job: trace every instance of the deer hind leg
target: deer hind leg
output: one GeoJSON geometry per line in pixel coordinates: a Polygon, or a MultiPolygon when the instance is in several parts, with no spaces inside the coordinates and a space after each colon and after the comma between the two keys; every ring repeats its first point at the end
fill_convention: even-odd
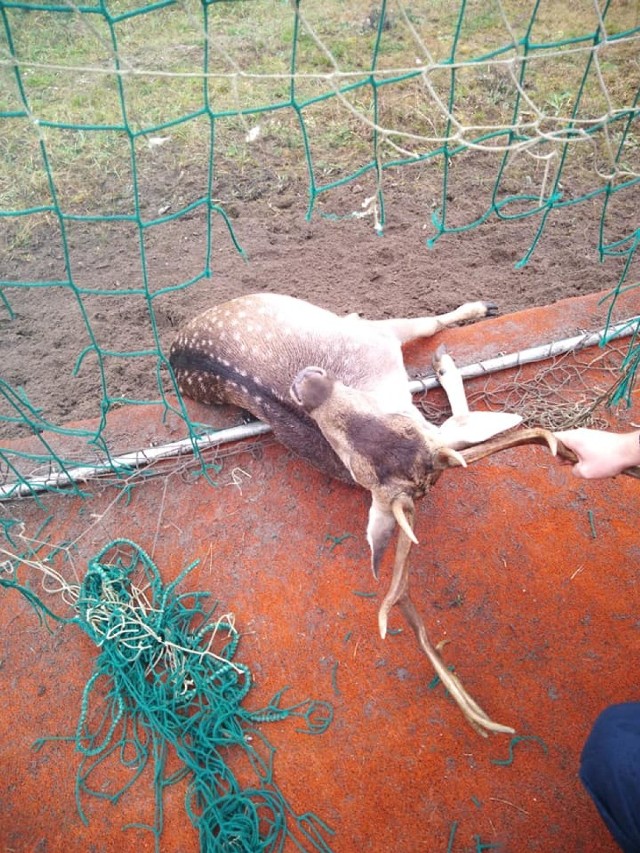
{"type": "Polygon", "coordinates": [[[480,301],[467,303],[448,313],[431,317],[409,318],[399,318],[372,322],[391,331],[401,344],[420,338],[432,336],[443,329],[460,322],[477,320],[497,314],[497,307],[491,303],[480,301]]]}
{"type": "MultiPolygon", "coordinates": [[[[440,656],[429,640],[423,620],[417,611],[409,593],[409,571],[407,560],[412,542],[402,530],[399,534],[391,586],[381,605],[379,612],[379,627],[382,638],[386,636],[389,611],[398,604],[406,620],[415,632],[420,648],[429,659],[441,681],[461,710],[467,720],[480,735],[487,737],[488,731],[514,733],[513,728],[494,722],[467,692],[456,675],[447,668],[440,656]]],[[[406,513],[409,523],[413,525],[415,513],[413,509],[407,508],[406,513]]]]}

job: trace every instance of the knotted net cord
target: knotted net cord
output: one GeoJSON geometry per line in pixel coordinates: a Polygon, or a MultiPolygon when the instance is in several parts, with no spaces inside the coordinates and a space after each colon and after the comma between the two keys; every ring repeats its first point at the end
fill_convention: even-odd
{"type": "Polygon", "coordinates": [[[19,585],[7,570],[0,579],[0,586],[17,589],[45,616],[81,627],[100,650],[92,674],[84,688],[75,734],[40,738],[36,749],[51,741],[71,741],[81,756],[76,775],[76,799],[80,817],[87,823],[84,802],[89,796],[117,803],[148,769],[152,773],[155,799],[153,824],[136,826],[152,831],[159,852],[163,823],[163,795],[165,788],[187,779],[186,810],[199,835],[200,851],[280,851],[289,840],[301,851],[329,851],[330,828],[314,813],[295,814],[274,779],[274,748],[258,725],[296,717],[300,723],[298,731],[311,734],[323,733],[332,721],[332,706],[326,702],[308,700],[288,705],[282,701],[287,687],[278,691],[266,707],[251,711],[243,705],[253,682],[247,665],[235,659],[240,639],[232,614],[217,615],[209,592],[179,592],[180,586],[197,563],[187,566],[172,583],[164,584],[154,562],[143,549],[127,538],[111,541],[90,562],[80,586],[66,583],[57,572],[42,564],[46,576],[75,603],[75,617],[67,619],[55,615],[28,586],[19,585]],[[232,768],[238,751],[248,760],[255,782],[243,788],[232,768]],[[103,770],[118,760],[128,779],[105,785],[103,770]]]}

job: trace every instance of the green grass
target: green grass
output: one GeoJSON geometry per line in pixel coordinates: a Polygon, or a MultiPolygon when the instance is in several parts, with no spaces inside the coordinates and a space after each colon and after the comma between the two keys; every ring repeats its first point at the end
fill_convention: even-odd
{"type": "MultiPolygon", "coordinates": [[[[468,0],[460,18],[460,5],[444,0],[389,3],[377,50],[380,7],[368,0],[328,0],[302,3],[297,42],[293,6],[281,0],[227,0],[206,6],[209,78],[205,86],[205,14],[198,0],[185,0],[163,9],[123,18],[110,26],[101,15],[5,9],[6,28],[0,23],[0,159],[0,210],[17,211],[52,202],[42,151],[45,146],[60,205],[67,213],[122,213],[131,211],[131,137],[135,135],[135,154],[144,165],[159,144],[179,164],[206,163],[210,128],[208,114],[217,116],[215,162],[230,170],[271,157],[279,168],[305,175],[304,140],[292,106],[289,75],[296,49],[294,97],[303,112],[313,163],[334,176],[345,175],[378,157],[382,162],[437,152],[448,129],[447,117],[436,103],[451,104],[457,123],[478,128],[476,135],[512,122],[519,92],[505,61],[517,57],[514,50],[486,59],[512,41],[526,37],[532,5],[524,0],[468,0]],[[376,153],[373,146],[374,92],[367,79],[375,64],[378,82],[396,74],[398,81],[378,87],[378,124],[405,134],[390,137],[398,148],[383,140],[376,153]],[[428,74],[431,93],[420,77],[409,75],[422,63],[445,63],[428,74]],[[345,96],[348,106],[335,95],[335,85],[361,84],[345,96]],[[28,114],[23,103],[11,62],[12,53],[17,60],[28,114]],[[247,132],[258,124],[262,132],[255,143],[246,142],[247,132]],[[337,70],[351,75],[331,81],[318,76],[337,70]],[[455,73],[454,94],[449,59],[464,63],[455,73]],[[115,45],[123,78],[114,75],[115,45]]],[[[573,113],[583,121],[631,105],[640,82],[637,61],[640,33],[601,49],[578,104],[577,98],[588,55],[567,44],[554,51],[535,50],[526,68],[525,98],[520,98],[519,117],[544,113],[546,128],[573,113]]],[[[597,22],[592,1],[542,3],[529,37],[535,43],[560,42],[594,32],[597,22]]],[[[635,4],[615,4],[607,22],[609,37],[639,26],[635,4]]],[[[144,6],[125,0],[108,3],[112,15],[122,15],[144,6]]],[[[637,136],[629,136],[629,161],[637,160],[637,136]]]]}

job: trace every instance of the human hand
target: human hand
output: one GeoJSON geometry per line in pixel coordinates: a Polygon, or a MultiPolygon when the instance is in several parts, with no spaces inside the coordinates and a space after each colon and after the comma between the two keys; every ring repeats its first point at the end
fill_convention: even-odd
{"type": "Polygon", "coordinates": [[[612,477],[629,467],[640,464],[640,432],[617,433],[601,430],[580,428],[571,430],[555,432],[555,436],[569,449],[575,452],[579,461],[573,465],[572,472],[576,476],[588,479],[612,477]]]}

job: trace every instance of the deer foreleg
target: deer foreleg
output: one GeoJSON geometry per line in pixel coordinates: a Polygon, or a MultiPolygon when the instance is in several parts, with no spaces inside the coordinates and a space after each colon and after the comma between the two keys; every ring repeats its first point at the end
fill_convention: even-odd
{"type": "Polygon", "coordinates": [[[433,363],[439,382],[447,395],[453,415],[439,428],[439,436],[446,446],[457,449],[485,441],[491,437],[511,429],[523,421],[520,415],[502,412],[470,412],[467,401],[461,374],[450,355],[446,351],[445,346],[440,346],[434,355],[433,363]]]}
{"type": "Polygon", "coordinates": [[[444,389],[448,399],[453,417],[463,417],[469,415],[469,409],[463,384],[463,379],[452,358],[447,352],[444,345],[440,345],[434,354],[433,363],[440,385],[444,389]]]}

